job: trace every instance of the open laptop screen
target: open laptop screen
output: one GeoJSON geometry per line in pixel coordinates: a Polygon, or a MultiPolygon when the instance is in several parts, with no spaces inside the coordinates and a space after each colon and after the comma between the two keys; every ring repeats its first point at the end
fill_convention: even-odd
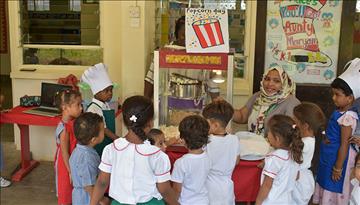
{"type": "Polygon", "coordinates": [[[50,107],[56,107],[55,103],[55,99],[57,92],[61,92],[60,91],[72,89],[72,87],[68,85],[58,84],[47,83],[43,82],[41,88],[41,106],[50,107]]]}

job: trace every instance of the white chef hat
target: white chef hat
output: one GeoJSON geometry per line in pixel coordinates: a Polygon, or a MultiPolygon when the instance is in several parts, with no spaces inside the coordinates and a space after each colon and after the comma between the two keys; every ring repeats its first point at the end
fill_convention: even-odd
{"type": "Polygon", "coordinates": [[[346,82],[353,92],[354,98],[356,99],[360,97],[360,58],[356,58],[351,61],[347,63],[350,64],[348,67],[338,78],[340,78],[346,82]]]}
{"type": "Polygon", "coordinates": [[[107,67],[105,64],[101,63],[95,65],[90,67],[86,70],[84,72],[82,76],[81,77],[81,81],[87,83],[90,87],[92,91],[93,95],[94,95],[103,90],[109,86],[113,85],[113,84],[108,74],[107,67]]]}

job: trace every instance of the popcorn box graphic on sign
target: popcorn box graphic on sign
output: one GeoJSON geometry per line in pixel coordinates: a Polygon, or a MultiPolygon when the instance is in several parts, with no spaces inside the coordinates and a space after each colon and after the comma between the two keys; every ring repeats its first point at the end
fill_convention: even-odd
{"type": "Polygon", "coordinates": [[[224,44],[224,40],[222,35],[221,28],[219,21],[220,20],[214,19],[204,19],[196,21],[192,24],[193,28],[199,41],[202,48],[206,48],[224,44]]]}

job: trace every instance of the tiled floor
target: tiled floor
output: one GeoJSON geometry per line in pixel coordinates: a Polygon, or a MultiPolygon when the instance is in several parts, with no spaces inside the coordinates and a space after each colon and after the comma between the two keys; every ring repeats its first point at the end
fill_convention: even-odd
{"type": "MultiPolygon", "coordinates": [[[[39,166],[37,167],[28,175],[20,182],[15,182],[9,187],[5,188],[1,188],[0,198],[0,205],[18,205],[22,204],[27,205],[57,205],[57,200],[55,192],[54,175],[53,166],[53,162],[45,162],[41,161],[39,166]]],[[[4,150],[5,168],[1,175],[9,179],[10,179],[13,172],[16,169],[20,162],[20,151],[17,151],[13,142],[3,142],[2,145],[4,150]]]]}

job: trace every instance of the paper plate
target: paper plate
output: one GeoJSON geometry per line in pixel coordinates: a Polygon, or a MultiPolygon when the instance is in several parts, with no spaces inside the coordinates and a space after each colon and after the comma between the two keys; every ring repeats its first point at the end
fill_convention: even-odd
{"type": "Polygon", "coordinates": [[[243,155],[245,156],[241,156],[240,159],[250,161],[254,161],[261,160],[265,158],[265,155],[243,155]]]}
{"type": "Polygon", "coordinates": [[[244,160],[252,161],[264,159],[266,154],[270,151],[270,146],[263,136],[255,134],[255,133],[245,131],[241,131],[234,134],[239,137],[240,145],[240,158],[244,160]]]}

